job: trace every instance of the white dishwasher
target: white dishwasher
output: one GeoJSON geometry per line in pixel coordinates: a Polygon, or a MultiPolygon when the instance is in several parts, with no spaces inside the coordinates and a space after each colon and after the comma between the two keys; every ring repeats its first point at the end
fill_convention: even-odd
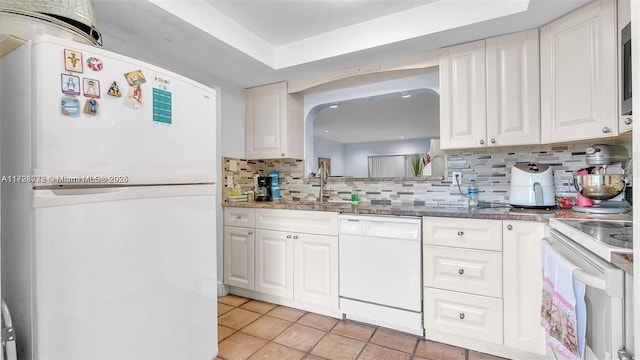
{"type": "Polygon", "coordinates": [[[421,218],[412,217],[355,215],[340,215],[339,254],[340,309],[346,318],[378,325],[418,335],[424,336],[422,312],[422,251],[421,218]]]}

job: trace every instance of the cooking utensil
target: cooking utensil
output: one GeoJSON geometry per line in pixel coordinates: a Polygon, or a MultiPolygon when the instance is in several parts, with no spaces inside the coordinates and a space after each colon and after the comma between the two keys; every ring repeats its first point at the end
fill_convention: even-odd
{"type": "Polygon", "coordinates": [[[593,200],[606,200],[611,199],[620,194],[625,189],[626,183],[626,179],[623,174],[607,174],[601,175],[589,174],[587,175],[574,175],[573,180],[575,189],[583,196],[593,200]]]}

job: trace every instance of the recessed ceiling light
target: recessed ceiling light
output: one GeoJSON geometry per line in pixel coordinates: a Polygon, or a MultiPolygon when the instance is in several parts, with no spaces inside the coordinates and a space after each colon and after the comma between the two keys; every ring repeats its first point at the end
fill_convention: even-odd
{"type": "Polygon", "coordinates": [[[404,139],[405,137],[404,136],[400,136],[400,139],[404,139]]]}
{"type": "Polygon", "coordinates": [[[401,97],[404,98],[410,98],[412,95],[408,93],[402,93],[401,97]]]}
{"type": "Polygon", "coordinates": [[[324,130],[324,133],[328,133],[331,131],[327,129],[328,130],[324,130]]]}
{"type": "Polygon", "coordinates": [[[333,104],[329,106],[330,108],[334,109],[338,108],[338,104],[333,104]]]}

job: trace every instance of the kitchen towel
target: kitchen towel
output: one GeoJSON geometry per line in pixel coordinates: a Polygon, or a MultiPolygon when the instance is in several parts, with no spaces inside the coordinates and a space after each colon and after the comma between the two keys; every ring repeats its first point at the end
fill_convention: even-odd
{"type": "Polygon", "coordinates": [[[543,286],[541,316],[541,323],[547,333],[547,343],[555,353],[569,360],[579,360],[584,359],[584,353],[586,326],[586,307],[584,299],[585,285],[578,281],[574,280],[572,274],[578,267],[571,263],[554,249],[548,241],[542,240],[543,286]]]}

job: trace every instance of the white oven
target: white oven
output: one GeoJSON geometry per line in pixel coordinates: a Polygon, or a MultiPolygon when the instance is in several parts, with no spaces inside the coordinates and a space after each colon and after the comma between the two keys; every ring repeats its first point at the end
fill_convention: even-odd
{"type": "Polygon", "coordinates": [[[616,236],[612,237],[614,246],[599,239],[605,237],[614,228],[628,228],[627,233],[631,231],[631,221],[582,220],[574,219],[550,219],[549,224],[552,230],[546,239],[557,252],[579,268],[573,272],[574,279],[586,284],[585,301],[587,310],[585,360],[630,360],[633,353],[633,318],[631,313],[632,307],[631,277],[622,270],[611,263],[611,252],[616,251],[627,253],[631,252],[630,244],[617,243],[616,236]]]}

